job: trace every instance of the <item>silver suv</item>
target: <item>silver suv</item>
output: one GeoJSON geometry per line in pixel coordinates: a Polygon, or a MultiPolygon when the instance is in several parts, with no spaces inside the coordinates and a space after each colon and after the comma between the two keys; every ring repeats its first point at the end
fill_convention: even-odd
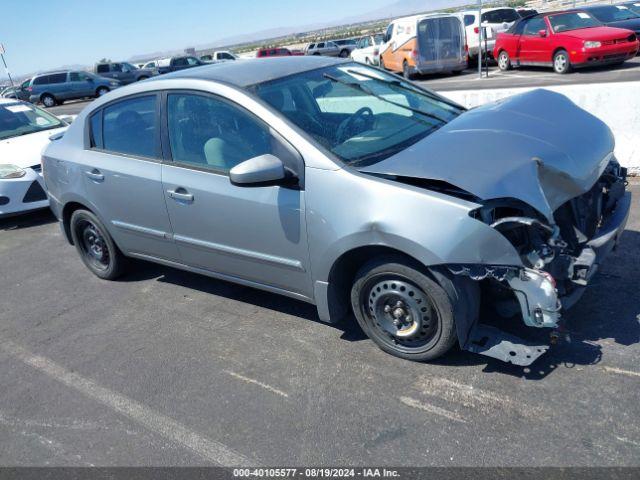
{"type": "Polygon", "coordinates": [[[335,56],[333,57],[341,56],[342,52],[346,52],[342,56],[344,58],[348,57],[350,53],[350,50],[346,48],[342,48],[338,45],[332,41],[327,41],[325,42],[311,43],[306,47],[305,52],[306,55],[327,56],[335,56]]]}
{"type": "Polygon", "coordinates": [[[320,320],[336,323],[351,311],[364,332],[387,352],[412,360],[431,360],[445,353],[457,342],[465,349],[522,365],[531,364],[549,345],[507,333],[517,325],[554,330],[561,325],[561,312],[576,302],[607,253],[617,244],[629,213],[630,194],[625,192],[625,173],[613,156],[614,140],[607,126],[559,94],[539,89],[470,111],[436,94],[386,72],[348,61],[300,56],[261,61],[231,62],[188,70],[124,87],[101,98],[84,109],[62,138],[50,143],[43,156],[44,175],[52,206],[66,236],[88,268],[99,277],[113,280],[126,271],[128,256],[282,294],[317,305],[320,320]]]}

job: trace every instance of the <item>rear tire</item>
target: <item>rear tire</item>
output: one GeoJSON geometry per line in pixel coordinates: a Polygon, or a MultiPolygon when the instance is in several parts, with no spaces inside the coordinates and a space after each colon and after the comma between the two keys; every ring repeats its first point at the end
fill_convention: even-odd
{"type": "Polygon", "coordinates": [[[147,79],[150,78],[146,76],[142,76],[138,78],[138,81],[142,81],[147,79]]]}
{"type": "Polygon", "coordinates": [[[50,94],[43,94],[40,98],[41,103],[42,103],[45,107],[50,108],[55,106],[57,102],[54,96],[50,94]]]}
{"type": "Polygon", "coordinates": [[[497,61],[499,69],[502,71],[506,71],[511,70],[512,66],[509,54],[505,51],[501,51],[498,57],[498,61],[497,61]]]}
{"type": "Polygon", "coordinates": [[[94,214],[87,210],[79,209],[72,214],[70,221],[70,230],[74,244],[83,262],[89,270],[101,279],[114,280],[124,273],[126,266],[126,259],[116,245],[104,226],[94,214]]]}
{"type": "Polygon", "coordinates": [[[344,50],[340,51],[339,56],[341,58],[348,58],[350,54],[350,52],[346,49],[342,49],[344,50]]]}
{"type": "Polygon", "coordinates": [[[386,70],[385,64],[383,59],[384,58],[380,57],[379,64],[380,69],[385,70],[386,70]]]}
{"type": "Polygon", "coordinates": [[[415,361],[426,361],[438,358],[450,350],[457,340],[454,316],[454,307],[447,293],[439,284],[424,273],[419,265],[399,256],[392,255],[374,259],[363,266],[357,274],[351,293],[351,301],[356,320],[366,335],[371,339],[384,351],[398,357],[415,361]]]}
{"type": "Polygon", "coordinates": [[[569,54],[566,50],[560,50],[554,54],[553,61],[553,67],[555,72],[559,74],[566,74],[570,72],[572,68],[571,66],[569,54]]]}
{"type": "Polygon", "coordinates": [[[405,59],[403,62],[403,68],[402,73],[403,71],[403,77],[408,80],[411,80],[413,77],[413,75],[409,66],[408,62],[405,59]]]}

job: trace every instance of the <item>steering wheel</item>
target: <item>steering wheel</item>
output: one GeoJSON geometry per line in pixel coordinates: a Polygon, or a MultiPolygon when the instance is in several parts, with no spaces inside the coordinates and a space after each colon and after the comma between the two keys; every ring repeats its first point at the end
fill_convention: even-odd
{"type": "Polygon", "coordinates": [[[358,131],[363,131],[368,129],[373,125],[374,119],[374,115],[372,109],[369,107],[362,107],[352,115],[343,121],[339,126],[337,130],[336,137],[337,144],[342,144],[355,129],[358,121],[363,123],[362,128],[358,131]]]}

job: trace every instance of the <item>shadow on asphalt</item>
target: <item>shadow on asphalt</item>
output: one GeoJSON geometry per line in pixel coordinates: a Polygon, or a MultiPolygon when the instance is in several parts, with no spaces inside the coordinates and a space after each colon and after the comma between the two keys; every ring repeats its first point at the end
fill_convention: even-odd
{"type": "Polygon", "coordinates": [[[17,214],[10,216],[0,218],[0,231],[17,230],[25,228],[30,228],[57,222],[57,220],[51,211],[47,208],[25,213],[17,214]]]}

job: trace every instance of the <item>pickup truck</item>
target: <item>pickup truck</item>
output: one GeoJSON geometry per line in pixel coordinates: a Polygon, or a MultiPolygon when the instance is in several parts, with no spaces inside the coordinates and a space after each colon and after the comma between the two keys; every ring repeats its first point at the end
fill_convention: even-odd
{"type": "Polygon", "coordinates": [[[98,76],[110,78],[118,80],[124,85],[147,79],[156,74],[153,70],[147,69],[140,69],[130,63],[124,62],[110,62],[108,63],[100,63],[96,64],[94,71],[98,76]]]}
{"type": "Polygon", "coordinates": [[[157,61],[157,73],[160,74],[168,73],[198,66],[205,65],[206,63],[199,59],[193,56],[176,56],[173,57],[161,59],[157,61]]]}

